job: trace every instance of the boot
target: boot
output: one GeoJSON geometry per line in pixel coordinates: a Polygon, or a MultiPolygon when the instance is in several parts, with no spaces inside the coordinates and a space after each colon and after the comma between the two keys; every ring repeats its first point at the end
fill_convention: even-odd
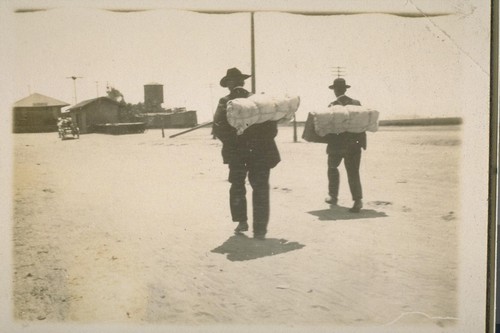
{"type": "Polygon", "coordinates": [[[267,223],[259,223],[254,221],[253,224],[253,235],[254,239],[264,240],[267,232],[267,223]]]}
{"type": "Polygon", "coordinates": [[[338,199],[331,196],[327,196],[325,199],[325,202],[331,205],[337,205],[338,200],[336,200],[338,199]]]}
{"type": "Polygon", "coordinates": [[[247,221],[241,221],[235,229],[234,232],[236,233],[240,233],[246,231],[248,231],[249,227],[247,221]]]}
{"type": "Polygon", "coordinates": [[[354,201],[354,205],[353,206],[349,211],[355,213],[359,213],[361,209],[363,206],[362,200],[360,199],[354,201]]]}

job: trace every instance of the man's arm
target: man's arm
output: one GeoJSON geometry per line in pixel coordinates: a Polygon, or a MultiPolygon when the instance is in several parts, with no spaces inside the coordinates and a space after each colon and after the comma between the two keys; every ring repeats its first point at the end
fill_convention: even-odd
{"type": "Polygon", "coordinates": [[[214,115],[213,130],[213,134],[222,141],[226,141],[230,139],[236,135],[236,129],[229,125],[227,118],[227,98],[221,98],[217,107],[216,111],[214,115]]]}

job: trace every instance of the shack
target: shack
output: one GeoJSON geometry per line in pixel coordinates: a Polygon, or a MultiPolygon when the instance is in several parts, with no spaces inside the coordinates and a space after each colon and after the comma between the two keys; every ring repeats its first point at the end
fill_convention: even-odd
{"type": "Polygon", "coordinates": [[[38,93],[34,93],[14,103],[13,110],[13,132],[18,133],[56,132],[58,130],[57,125],[57,120],[61,115],[61,108],[70,105],[67,103],[38,93]]]}
{"type": "Polygon", "coordinates": [[[69,112],[73,122],[79,127],[81,133],[88,133],[95,132],[97,128],[97,125],[109,123],[119,123],[119,109],[120,103],[108,97],[100,97],[83,101],[69,108],[66,112],[69,112]]]}
{"type": "Polygon", "coordinates": [[[167,118],[167,123],[166,127],[169,128],[182,128],[193,127],[197,125],[198,125],[197,120],[197,116],[196,111],[192,110],[188,111],[176,112],[170,114],[167,118]]]}
{"type": "Polygon", "coordinates": [[[169,112],[146,113],[138,115],[139,119],[146,124],[146,128],[184,128],[193,127],[198,125],[197,120],[197,115],[195,110],[189,110],[191,111],[169,112]]]}

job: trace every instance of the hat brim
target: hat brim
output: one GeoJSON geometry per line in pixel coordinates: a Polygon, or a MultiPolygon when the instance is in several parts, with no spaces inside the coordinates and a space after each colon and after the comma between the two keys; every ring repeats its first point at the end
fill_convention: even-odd
{"type": "MultiPolygon", "coordinates": [[[[330,89],[334,90],[332,89],[334,89],[334,85],[330,85],[329,88],[330,89]]],[[[343,86],[346,88],[350,88],[352,86],[348,85],[343,86]]]]}
{"type": "Polygon", "coordinates": [[[223,87],[227,87],[227,81],[231,79],[236,79],[234,80],[240,79],[245,80],[250,77],[252,76],[247,74],[243,74],[239,76],[234,76],[230,77],[226,76],[221,79],[220,81],[220,85],[223,87]]]}

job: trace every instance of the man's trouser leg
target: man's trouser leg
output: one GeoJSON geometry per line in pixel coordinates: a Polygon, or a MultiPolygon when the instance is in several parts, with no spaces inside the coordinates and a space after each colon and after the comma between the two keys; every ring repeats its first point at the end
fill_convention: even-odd
{"type": "Polygon", "coordinates": [[[327,170],[328,178],[328,193],[331,198],[336,200],[338,198],[339,188],[339,173],[338,168],[343,158],[342,154],[333,153],[328,155],[328,172],[327,170]]]}
{"type": "Polygon", "coordinates": [[[344,158],[344,162],[348,178],[349,185],[353,201],[354,200],[362,200],[362,189],[359,171],[360,167],[361,155],[361,149],[357,150],[350,151],[346,154],[344,158]]]}
{"type": "Polygon", "coordinates": [[[249,169],[249,181],[252,187],[253,215],[253,233],[259,235],[265,235],[267,232],[267,228],[269,220],[270,210],[270,189],[269,184],[270,168],[266,166],[254,166],[249,169]]]}
{"type": "Polygon", "coordinates": [[[231,183],[230,192],[230,207],[232,219],[234,222],[238,222],[247,221],[247,210],[246,193],[245,182],[247,171],[245,163],[237,163],[229,165],[229,182],[231,183]]]}

